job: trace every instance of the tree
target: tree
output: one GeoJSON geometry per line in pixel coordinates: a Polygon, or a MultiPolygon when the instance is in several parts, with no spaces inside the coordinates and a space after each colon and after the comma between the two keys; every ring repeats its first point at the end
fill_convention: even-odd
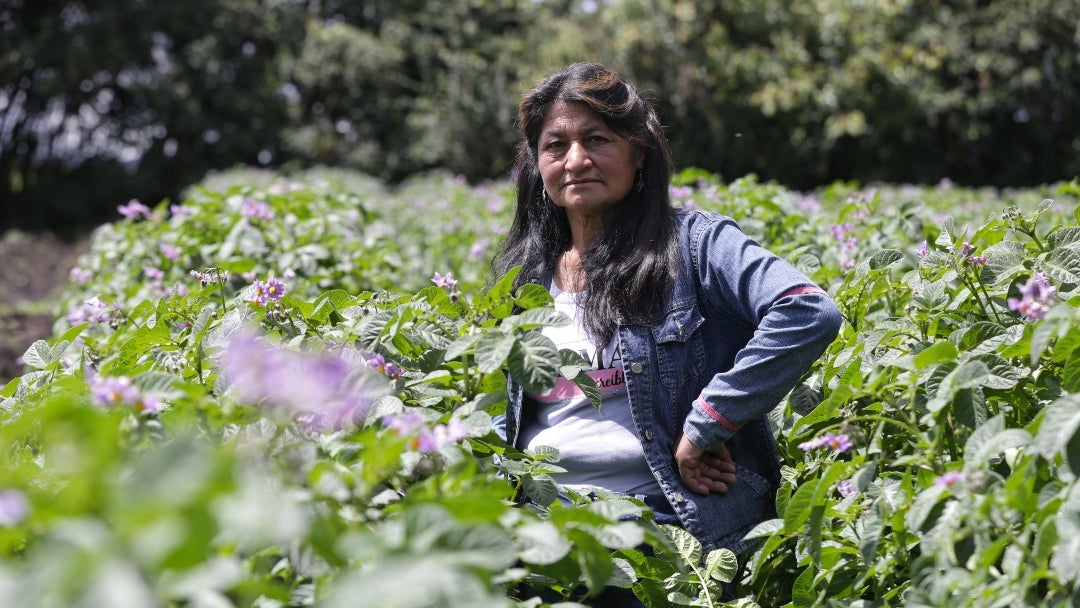
{"type": "Polygon", "coordinates": [[[6,0],[0,12],[0,28],[12,34],[0,37],[0,195],[3,224],[35,228],[76,226],[91,223],[128,198],[139,195],[153,201],[174,194],[209,170],[239,163],[267,164],[280,156],[280,131],[286,121],[285,106],[279,92],[276,67],[279,54],[288,54],[301,41],[303,12],[300,6],[275,0],[212,0],[199,4],[118,0],[103,2],[6,0]]]}

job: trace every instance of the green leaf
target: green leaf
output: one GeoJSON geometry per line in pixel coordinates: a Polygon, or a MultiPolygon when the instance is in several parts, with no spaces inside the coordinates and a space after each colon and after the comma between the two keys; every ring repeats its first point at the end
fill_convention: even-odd
{"type": "Polygon", "coordinates": [[[870,270],[881,270],[889,268],[897,264],[904,259],[903,253],[897,250],[891,249],[884,249],[875,253],[868,262],[870,270]]]}
{"type": "Polygon", "coordinates": [[[1054,520],[1056,525],[1058,538],[1054,553],[1050,561],[1050,566],[1063,582],[1074,582],[1080,579],[1080,492],[1075,488],[1069,494],[1067,499],[1061,506],[1054,520]]]}
{"type": "Polygon", "coordinates": [[[1060,379],[1063,388],[1067,391],[1074,393],[1080,391],[1080,357],[1072,356],[1065,362],[1060,379]]]}
{"type": "Polygon", "coordinates": [[[571,322],[570,318],[565,314],[550,308],[536,308],[527,310],[511,319],[511,325],[521,330],[530,330],[549,326],[552,327],[560,327],[569,325],[571,322]]]}
{"type": "Polygon", "coordinates": [[[525,525],[517,529],[518,556],[523,562],[541,565],[552,564],[560,560],[570,552],[571,548],[570,542],[564,538],[557,527],[550,522],[543,521],[525,525]]]}
{"type": "Polygon", "coordinates": [[[816,605],[817,593],[816,595],[814,586],[815,572],[815,567],[812,564],[803,570],[795,580],[792,586],[792,606],[795,608],[811,608],[816,605]]]}
{"type": "Polygon", "coordinates": [[[1053,230],[1048,234],[1045,241],[1048,249],[1056,249],[1064,247],[1073,248],[1080,248],[1080,227],[1072,226],[1063,226],[1053,230]]]}
{"type": "Polygon", "coordinates": [[[496,280],[480,299],[479,307],[485,308],[492,308],[498,305],[505,300],[509,299],[514,282],[521,269],[519,266],[511,269],[496,280]]]}
{"type": "Polygon", "coordinates": [[[662,525],[661,528],[667,533],[676,549],[678,555],[687,563],[695,566],[701,563],[703,550],[700,542],[691,534],[681,527],[669,525],[662,525]]]}
{"type": "Polygon", "coordinates": [[[614,569],[609,550],[604,547],[591,535],[584,530],[571,528],[566,531],[566,535],[576,548],[576,557],[585,583],[591,593],[598,593],[612,576],[614,569]]]}
{"type": "Polygon", "coordinates": [[[717,549],[710,552],[706,558],[705,569],[705,576],[723,582],[732,582],[738,571],[738,560],[736,555],[731,551],[727,549],[717,549]]]}
{"type": "Polygon", "coordinates": [[[1051,250],[1042,259],[1041,269],[1056,283],[1075,283],[1080,282],[1080,251],[1068,248],[1051,250]]]}
{"type": "Polygon", "coordinates": [[[28,366],[35,369],[45,369],[54,362],[52,351],[48,343],[44,340],[35,340],[23,355],[23,362],[28,366]]]}
{"type": "MultiPolygon", "coordinates": [[[[1071,394],[1057,400],[1044,410],[1042,419],[1034,442],[1036,450],[1047,459],[1052,459],[1059,453],[1069,458],[1067,450],[1080,428],[1080,395],[1071,394]]],[[[1070,459],[1070,467],[1075,471],[1080,470],[1080,462],[1074,462],[1070,459]]]]}
{"type": "Polygon", "coordinates": [[[865,564],[872,564],[875,560],[881,535],[884,529],[884,520],[881,513],[883,506],[881,502],[875,502],[873,508],[868,509],[862,518],[862,528],[859,538],[859,552],[865,564]]]}
{"type": "Polygon", "coordinates": [[[979,387],[1001,390],[1007,390],[1017,385],[1022,374],[1029,375],[1029,371],[1012,366],[1004,358],[992,353],[986,353],[972,357],[971,361],[979,361],[986,365],[988,373],[979,383],[979,387]]]}
{"type": "Polygon", "coordinates": [[[539,284],[529,283],[518,288],[514,295],[514,303],[519,307],[526,310],[548,306],[554,301],[548,289],[539,284]]]}
{"type": "Polygon", "coordinates": [[[522,486],[527,496],[537,503],[545,507],[550,505],[558,499],[558,488],[550,476],[543,474],[539,474],[527,473],[521,477],[522,486]]]}
{"type": "Polygon", "coordinates": [[[927,407],[931,413],[939,411],[950,403],[959,391],[970,388],[978,387],[985,377],[989,374],[989,370],[985,363],[978,361],[967,361],[948,373],[939,385],[935,396],[928,402],[927,407]]]}
{"type": "Polygon", "coordinates": [[[491,373],[501,368],[510,355],[516,341],[515,337],[511,334],[498,331],[490,331],[481,335],[475,344],[476,364],[481,373],[491,373]]]}
{"type": "Polygon", "coordinates": [[[511,375],[528,393],[543,394],[549,391],[555,384],[559,376],[560,359],[558,350],[552,340],[540,333],[532,332],[515,341],[508,360],[511,375]]]}
{"type": "Polygon", "coordinates": [[[1029,445],[1032,441],[1032,437],[1026,430],[1014,428],[1006,430],[1003,415],[999,414],[981,425],[972,433],[965,445],[964,452],[964,468],[975,468],[980,467],[992,458],[1008,450],[1029,445]]]}
{"type": "Polygon", "coordinates": [[[784,527],[783,519],[777,518],[762,521],[758,524],[742,538],[745,540],[770,537],[783,531],[784,527]]]}
{"type": "Polygon", "coordinates": [[[911,507],[905,515],[904,520],[908,529],[915,531],[924,531],[929,528],[927,522],[933,510],[937,507],[943,493],[948,489],[942,486],[935,485],[927,488],[920,492],[912,502],[911,507]]]}
{"type": "Polygon", "coordinates": [[[979,277],[981,283],[988,285],[994,285],[1011,279],[1017,275],[1026,272],[1024,261],[1027,254],[1025,246],[1015,241],[1002,241],[987,248],[984,253],[988,258],[979,277]]]}
{"type": "MultiPolygon", "coordinates": [[[[448,345],[444,354],[444,357],[446,361],[457,359],[463,355],[473,350],[476,343],[480,337],[487,334],[471,334],[458,337],[448,345]]],[[[488,333],[496,333],[496,330],[494,330],[488,333]]]]}
{"type": "Polygon", "coordinates": [[[916,369],[923,369],[930,365],[954,361],[960,352],[956,348],[951,342],[945,341],[936,343],[920,352],[914,356],[914,364],[916,369]]]}
{"type": "Polygon", "coordinates": [[[560,373],[572,381],[582,392],[589,401],[592,406],[598,410],[601,408],[602,395],[600,390],[594,379],[587,374],[585,370],[571,366],[564,366],[560,368],[560,373]],[[567,376],[567,371],[572,371],[577,370],[572,376],[567,376]]]}

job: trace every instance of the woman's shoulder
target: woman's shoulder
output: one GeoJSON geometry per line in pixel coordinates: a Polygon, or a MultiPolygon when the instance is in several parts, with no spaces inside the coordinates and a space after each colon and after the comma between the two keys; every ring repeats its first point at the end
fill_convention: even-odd
{"type": "Polygon", "coordinates": [[[720,230],[728,228],[740,229],[736,221],[731,217],[712,211],[695,208],[684,208],[675,209],[675,223],[681,234],[687,236],[698,234],[706,230],[720,230]]]}

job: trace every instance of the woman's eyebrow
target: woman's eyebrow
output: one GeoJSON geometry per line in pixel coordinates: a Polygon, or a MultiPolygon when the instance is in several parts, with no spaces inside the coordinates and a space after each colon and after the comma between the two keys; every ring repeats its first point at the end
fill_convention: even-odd
{"type": "MultiPolygon", "coordinates": [[[[600,132],[605,132],[609,130],[603,123],[591,123],[576,131],[582,135],[591,135],[600,132]]],[[[543,130],[539,138],[564,137],[567,135],[568,129],[558,127],[543,130]]]]}

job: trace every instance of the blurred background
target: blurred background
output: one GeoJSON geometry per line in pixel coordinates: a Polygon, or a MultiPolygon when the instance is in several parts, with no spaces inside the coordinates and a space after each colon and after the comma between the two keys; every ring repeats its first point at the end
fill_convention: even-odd
{"type": "Polygon", "coordinates": [[[136,197],[149,205],[175,197],[210,171],[241,166],[281,169],[326,165],[351,167],[392,182],[428,169],[443,168],[473,181],[505,177],[513,154],[515,104],[523,91],[551,70],[571,61],[596,60],[624,73],[658,104],[679,168],[698,166],[729,179],[752,173],[800,190],[837,180],[1020,186],[1072,179],[1080,173],[1080,0],[457,0],[201,0],[181,3],[144,0],[0,0],[0,230],[46,231],[68,237],[116,216],[116,206],[136,197]]]}

